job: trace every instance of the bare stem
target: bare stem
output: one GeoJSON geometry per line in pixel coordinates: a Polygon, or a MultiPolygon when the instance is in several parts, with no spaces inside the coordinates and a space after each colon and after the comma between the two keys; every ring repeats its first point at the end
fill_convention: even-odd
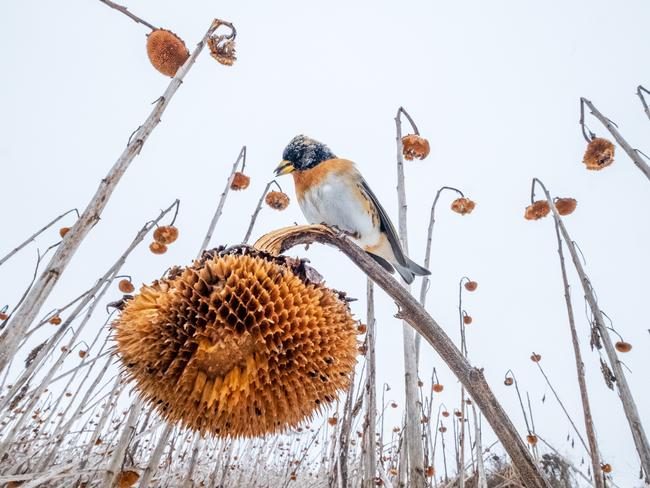
{"type": "Polygon", "coordinates": [[[243,240],[243,243],[247,243],[251,235],[258,216],[261,210],[264,199],[274,181],[273,179],[266,184],[264,191],[263,191],[255,209],[251,217],[247,231],[243,240]]]}
{"type": "Polygon", "coordinates": [[[122,13],[136,22],[144,25],[150,28],[152,31],[157,29],[156,27],[132,13],[125,7],[115,3],[109,0],[99,0],[104,4],[122,13]]]}
{"type": "Polygon", "coordinates": [[[650,118],[650,110],[643,94],[645,92],[646,94],[650,94],[650,91],[649,91],[641,85],[638,85],[637,90],[637,94],[640,99],[643,106],[644,111],[648,118],[650,118]]]}

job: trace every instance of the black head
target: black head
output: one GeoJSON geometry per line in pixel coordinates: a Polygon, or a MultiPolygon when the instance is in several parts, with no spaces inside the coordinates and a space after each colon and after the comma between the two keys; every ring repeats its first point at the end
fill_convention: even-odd
{"type": "Polygon", "coordinates": [[[282,156],[283,160],[276,170],[276,175],[284,174],[295,171],[300,171],[312,168],[321,162],[336,157],[326,145],[304,135],[298,135],[292,139],[285,149],[282,156]]]}

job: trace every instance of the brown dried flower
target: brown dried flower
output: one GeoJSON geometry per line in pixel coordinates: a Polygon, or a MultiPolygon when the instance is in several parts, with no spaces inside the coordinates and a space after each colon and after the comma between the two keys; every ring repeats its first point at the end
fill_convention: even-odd
{"type": "Polygon", "coordinates": [[[428,140],[416,134],[410,134],[402,137],[403,153],[405,160],[412,160],[416,158],[421,160],[427,157],[430,151],[430,146],[428,140]]]}
{"type": "Polygon", "coordinates": [[[443,385],[439,383],[436,383],[432,385],[432,390],[437,393],[439,393],[443,391],[444,387],[443,385]]]}
{"type": "Polygon", "coordinates": [[[472,317],[468,315],[464,315],[463,318],[463,323],[466,325],[468,325],[472,323],[473,321],[472,317]]]}
{"type": "Polygon", "coordinates": [[[130,280],[125,278],[125,279],[120,280],[118,287],[121,292],[127,294],[132,293],[135,289],[134,285],[132,284],[130,280]]]}
{"type": "Polygon", "coordinates": [[[557,198],[554,203],[557,210],[560,215],[563,216],[571,214],[576,209],[577,205],[577,201],[572,198],[557,198]]]}
{"type": "Polygon", "coordinates": [[[250,181],[250,177],[239,171],[234,174],[230,187],[232,190],[239,191],[248,188],[250,181]]]}
{"type": "Polygon", "coordinates": [[[506,377],[504,381],[504,384],[507,386],[512,386],[514,382],[514,379],[511,377],[506,377]]]}
{"type": "Polygon", "coordinates": [[[179,233],[178,229],[173,226],[161,226],[156,228],[153,235],[154,240],[159,243],[164,245],[168,245],[176,241],[178,237],[179,233]]]}
{"type": "Polygon", "coordinates": [[[478,283],[475,281],[469,281],[465,283],[464,286],[466,290],[472,292],[476,290],[478,286],[478,283]]]}
{"type": "Polygon", "coordinates": [[[119,318],[114,324],[118,350],[129,378],[135,381],[138,392],[152,404],[163,418],[201,432],[224,437],[249,437],[278,432],[299,425],[325,405],[334,402],[339,392],[347,388],[356,362],[356,323],[342,294],[308,279],[305,263],[291,258],[275,257],[247,248],[238,247],[213,251],[172,277],[163,278],[141,289],[140,293],[127,303],[119,318]]]}
{"type": "Polygon", "coordinates": [[[442,416],[445,417],[449,417],[450,415],[450,414],[447,410],[443,410],[445,411],[442,411],[442,416]]]}
{"type": "Polygon", "coordinates": [[[68,227],[63,227],[59,229],[59,234],[62,239],[70,230],[70,228],[68,227]]]}
{"type": "Polygon", "coordinates": [[[147,36],[147,53],[150,61],[155,68],[163,74],[171,77],[175,76],[177,71],[185,62],[189,58],[190,54],[184,42],[177,35],[170,31],[163,29],[156,29],[147,36]]]}
{"type": "Polygon", "coordinates": [[[474,209],[476,205],[474,201],[464,197],[462,197],[454,200],[451,204],[451,210],[459,214],[464,215],[471,213],[474,209]]]}
{"type": "Polygon", "coordinates": [[[117,480],[117,486],[120,488],[129,488],[135,485],[138,480],[139,480],[140,476],[136,471],[131,470],[127,470],[119,473],[117,480]]]}
{"type": "Polygon", "coordinates": [[[444,426],[440,426],[438,430],[442,433],[445,433],[447,430],[448,429],[444,426]]]}
{"type": "Polygon", "coordinates": [[[333,426],[337,424],[338,420],[336,417],[329,417],[328,420],[328,424],[331,426],[333,426]]]}
{"type": "Polygon", "coordinates": [[[527,442],[532,445],[536,445],[538,441],[538,437],[537,436],[533,434],[530,434],[526,436],[526,438],[527,442]]]}
{"type": "Polygon", "coordinates": [[[149,246],[150,251],[154,254],[158,255],[163,254],[167,252],[167,246],[158,242],[154,241],[149,246]]]}
{"type": "Polygon", "coordinates": [[[542,356],[539,354],[533,353],[530,357],[531,361],[535,362],[539,362],[541,360],[542,356]]]}
{"type": "Polygon", "coordinates": [[[550,206],[546,200],[539,200],[526,207],[524,216],[526,220],[537,220],[544,217],[548,215],[550,211],[550,206]]]}
{"type": "Polygon", "coordinates": [[[612,472],[613,470],[612,466],[608,463],[604,463],[606,464],[601,464],[601,468],[604,473],[608,474],[612,472]]]}
{"type": "Polygon", "coordinates": [[[0,312],[0,321],[3,321],[8,319],[9,317],[9,315],[3,312],[0,312]]]}
{"type": "Polygon", "coordinates": [[[80,358],[85,358],[87,354],[87,351],[85,350],[80,350],[79,349],[78,354],[80,358]]]}
{"type": "Polygon", "coordinates": [[[357,331],[359,334],[363,334],[365,333],[367,329],[365,324],[359,324],[357,327],[357,331]]]}
{"type": "Polygon", "coordinates": [[[61,317],[58,314],[51,317],[48,322],[53,325],[59,325],[63,322],[62,321],[61,317]]]}
{"type": "Polygon", "coordinates": [[[426,476],[429,477],[433,477],[435,474],[435,468],[432,466],[427,466],[426,471],[426,476]]]}
{"type": "Polygon", "coordinates": [[[224,36],[213,36],[208,39],[208,44],[212,57],[217,60],[221,65],[232,66],[236,60],[236,50],[235,41],[232,39],[228,39],[224,36]]]}
{"type": "Polygon", "coordinates": [[[613,143],[606,139],[602,138],[594,138],[589,142],[583,158],[583,162],[588,170],[600,170],[612,164],[614,160],[615,147],[613,143]]]}
{"type": "Polygon", "coordinates": [[[277,191],[272,191],[266,194],[265,200],[268,206],[276,210],[283,210],[287,208],[289,204],[290,200],[288,196],[285,193],[277,191]]]}
{"type": "Polygon", "coordinates": [[[618,341],[615,343],[615,347],[618,352],[625,353],[630,352],[633,346],[629,343],[624,341],[618,341]]]}

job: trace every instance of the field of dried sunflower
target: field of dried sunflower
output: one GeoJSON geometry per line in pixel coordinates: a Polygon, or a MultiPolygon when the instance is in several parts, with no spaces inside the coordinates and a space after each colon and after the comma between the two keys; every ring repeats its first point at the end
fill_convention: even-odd
{"type": "MultiPolygon", "coordinates": [[[[606,205],[623,209],[644,226],[643,208],[650,168],[642,150],[590,100],[578,97],[572,136],[582,144],[578,153],[566,154],[573,187],[552,171],[503,172],[483,150],[487,167],[436,176],[432,184],[416,172],[440,163],[441,129],[424,131],[429,105],[400,92],[385,108],[381,168],[368,168],[368,179],[384,189],[388,206],[392,197],[401,238],[433,273],[407,290],[334,229],[294,225],[303,221],[291,192],[291,181],[269,179],[283,141],[265,139],[278,134],[255,120],[259,104],[247,105],[251,93],[238,93],[238,76],[250,77],[248,59],[265,36],[245,28],[226,9],[230,21],[208,18],[199,32],[168,16],[165,27],[194,34],[183,36],[151,24],[156,8],[97,0],[91,8],[97,17],[111,22],[91,42],[120,45],[139,39],[136,71],[104,72],[123,88],[144,72],[160,91],[143,99],[154,104],[125,118],[117,108],[102,114],[93,151],[92,188],[75,185],[87,176],[58,171],[47,184],[46,205],[21,221],[22,233],[5,230],[0,248],[0,484],[8,486],[164,486],[513,487],[644,486],[650,475],[650,448],[644,428],[650,402],[640,374],[647,366],[647,334],[637,311],[648,263],[639,250],[650,238],[645,228],[632,231],[613,252],[606,205]],[[622,249],[636,266],[627,273],[616,274],[590,261],[617,258],[622,249]],[[622,166],[628,189],[603,196],[602,180],[622,166]],[[100,137],[109,124],[121,133],[125,148],[100,137]],[[486,215],[515,199],[517,208],[493,219],[486,215]],[[229,96],[241,103],[241,112],[224,113],[229,96]],[[188,106],[182,96],[205,91],[188,106]],[[625,310],[605,308],[605,304],[622,302],[625,310]],[[214,145],[219,145],[219,164],[214,166],[214,145]],[[588,239],[590,229],[603,240],[588,239]],[[475,226],[484,218],[489,230],[475,226]]],[[[297,123],[280,111],[304,103],[288,94],[277,104],[267,97],[282,124],[297,123]]],[[[550,166],[558,164],[552,141],[535,142],[539,159],[550,166]]],[[[649,92],[639,84],[636,116],[650,117],[646,102],[649,92]]],[[[317,70],[305,56],[286,65],[317,70]]],[[[362,157],[358,132],[347,146],[362,157]]],[[[75,96],[99,99],[102,94],[89,90],[75,96]]]]}

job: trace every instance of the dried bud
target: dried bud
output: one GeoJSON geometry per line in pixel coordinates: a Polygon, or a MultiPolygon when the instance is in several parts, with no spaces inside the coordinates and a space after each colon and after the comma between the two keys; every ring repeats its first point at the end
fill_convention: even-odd
{"type": "Polygon", "coordinates": [[[428,140],[416,134],[410,134],[402,137],[403,153],[405,160],[412,160],[416,158],[421,160],[427,157],[430,151],[430,146],[428,140]]]}
{"type": "Polygon", "coordinates": [[[232,39],[228,39],[224,36],[213,36],[208,39],[208,44],[212,57],[217,60],[221,65],[232,66],[236,60],[236,50],[235,41],[232,39]]]}
{"type": "Polygon", "coordinates": [[[367,329],[365,324],[359,324],[357,327],[357,331],[359,334],[363,334],[365,333],[367,329]]]}
{"type": "Polygon", "coordinates": [[[276,210],[283,210],[287,208],[290,202],[289,198],[285,193],[277,191],[272,191],[266,194],[265,200],[268,206],[276,210]]]}
{"type": "Polygon", "coordinates": [[[530,434],[526,436],[526,439],[529,444],[533,445],[533,446],[537,444],[538,440],[537,436],[533,434],[530,434]]]}
{"type": "Polygon", "coordinates": [[[239,191],[248,188],[250,181],[250,177],[241,172],[236,172],[233,177],[230,187],[232,190],[239,191]]]}
{"type": "Polygon", "coordinates": [[[8,319],[9,317],[9,315],[3,312],[0,312],[0,321],[3,321],[8,319]]]}
{"type": "Polygon", "coordinates": [[[542,357],[540,354],[533,353],[530,357],[531,361],[536,362],[536,363],[540,361],[542,357]]]}
{"type": "Polygon", "coordinates": [[[167,252],[167,246],[158,242],[154,241],[149,246],[150,251],[154,254],[158,255],[163,254],[167,252]]]}
{"type": "Polygon", "coordinates": [[[397,408],[398,406],[398,404],[397,403],[393,401],[392,403],[391,401],[391,407],[393,408],[397,408]]]}
{"type": "Polygon", "coordinates": [[[466,290],[472,292],[476,290],[478,286],[478,283],[475,281],[469,281],[465,283],[464,286],[466,290]]]}
{"type": "Polygon", "coordinates": [[[444,387],[443,385],[439,383],[436,383],[432,385],[432,390],[437,393],[439,393],[443,391],[444,387]]]}
{"type": "Polygon", "coordinates": [[[175,76],[177,71],[185,62],[189,58],[190,54],[184,42],[177,35],[170,31],[163,29],[156,29],[147,36],[147,53],[150,61],[155,68],[163,74],[171,77],[175,76]]]}
{"type": "Polygon", "coordinates": [[[62,322],[62,320],[58,314],[51,317],[48,322],[53,325],[60,325],[62,322]]]}
{"type": "Polygon", "coordinates": [[[511,377],[506,377],[504,381],[504,384],[507,386],[512,386],[514,382],[514,379],[511,377]]]}
{"type": "Polygon", "coordinates": [[[156,228],[153,235],[154,240],[159,243],[164,245],[168,245],[176,241],[178,237],[179,233],[178,229],[173,226],[161,226],[156,228]]]}
{"type": "Polygon", "coordinates": [[[435,470],[433,466],[427,466],[426,471],[426,476],[429,477],[433,477],[435,474],[435,470]]]}
{"type": "Polygon", "coordinates": [[[610,165],[614,162],[615,145],[608,140],[603,138],[594,138],[589,142],[583,158],[583,162],[588,170],[600,170],[610,165]]]}
{"type": "Polygon", "coordinates": [[[132,293],[135,289],[134,285],[132,284],[130,280],[126,279],[121,279],[118,285],[119,290],[123,293],[127,294],[132,293]]]}
{"type": "Polygon", "coordinates": [[[78,353],[79,357],[81,358],[85,358],[87,354],[87,351],[83,350],[79,350],[78,353]]]}
{"type": "Polygon", "coordinates": [[[530,205],[526,207],[524,216],[526,220],[537,220],[542,218],[548,215],[550,211],[550,206],[546,200],[539,200],[530,205]]]}
{"type": "Polygon", "coordinates": [[[466,325],[468,325],[472,323],[473,321],[472,317],[468,315],[464,315],[463,318],[463,323],[466,325]]]}
{"type": "Polygon", "coordinates": [[[447,411],[446,410],[442,411],[442,416],[445,417],[449,417],[450,415],[451,414],[447,411]]]}
{"type": "Polygon", "coordinates": [[[130,470],[120,472],[117,478],[117,484],[118,488],[129,488],[135,485],[140,477],[136,471],[130,470]]]}
{"type": "Polygon", "coordinates": [[[328,420],[328,424],[331,426],[333,426],[337,424],[338,420],[336,417],[329,417],[328,420]]]}
{"type": "Polygon", "coordinates": [[[606,463],[607,464],[601,464],[601,469],[603,472],[604,473],[608,474],[612,472],[613,470],[612,466],[610,464],[606,463]]]}
{"type": "Polygon", "coordinates": [[[618,341],[615,343],[615,347],[618,352],[625,353],[630,352],[633,346],[629,343],[624,341],[618,341]]]}
{"type": "Polygon", "coordinates": [[[59,229],[59,234],[61,238],[65,237],[65,236],[70,230],[70,228],[68,227],[63,227],[59,229]]]}
{"type": "Polygon", "coordinates": [[[438,432],[445,433],[447,430],[448,429],[444,426],[440,426],[438,430],[440,431],[438,432]]]}
{"type": "Polygon", "coordinates": [[[563,216],[571,214],[576,209],[577,205],[577,201],[572,198],[557,198],[554,203],[557,210],[560,215],[563,216]]]}
{"type": "Polygon", "coordinates": [[[462,198],[458,198],[454,200],[451,204],[451,210],[459,214],[464,215],[471,213],[475,207],[475,202],[467,198],[463,197],[462,198]]]}

